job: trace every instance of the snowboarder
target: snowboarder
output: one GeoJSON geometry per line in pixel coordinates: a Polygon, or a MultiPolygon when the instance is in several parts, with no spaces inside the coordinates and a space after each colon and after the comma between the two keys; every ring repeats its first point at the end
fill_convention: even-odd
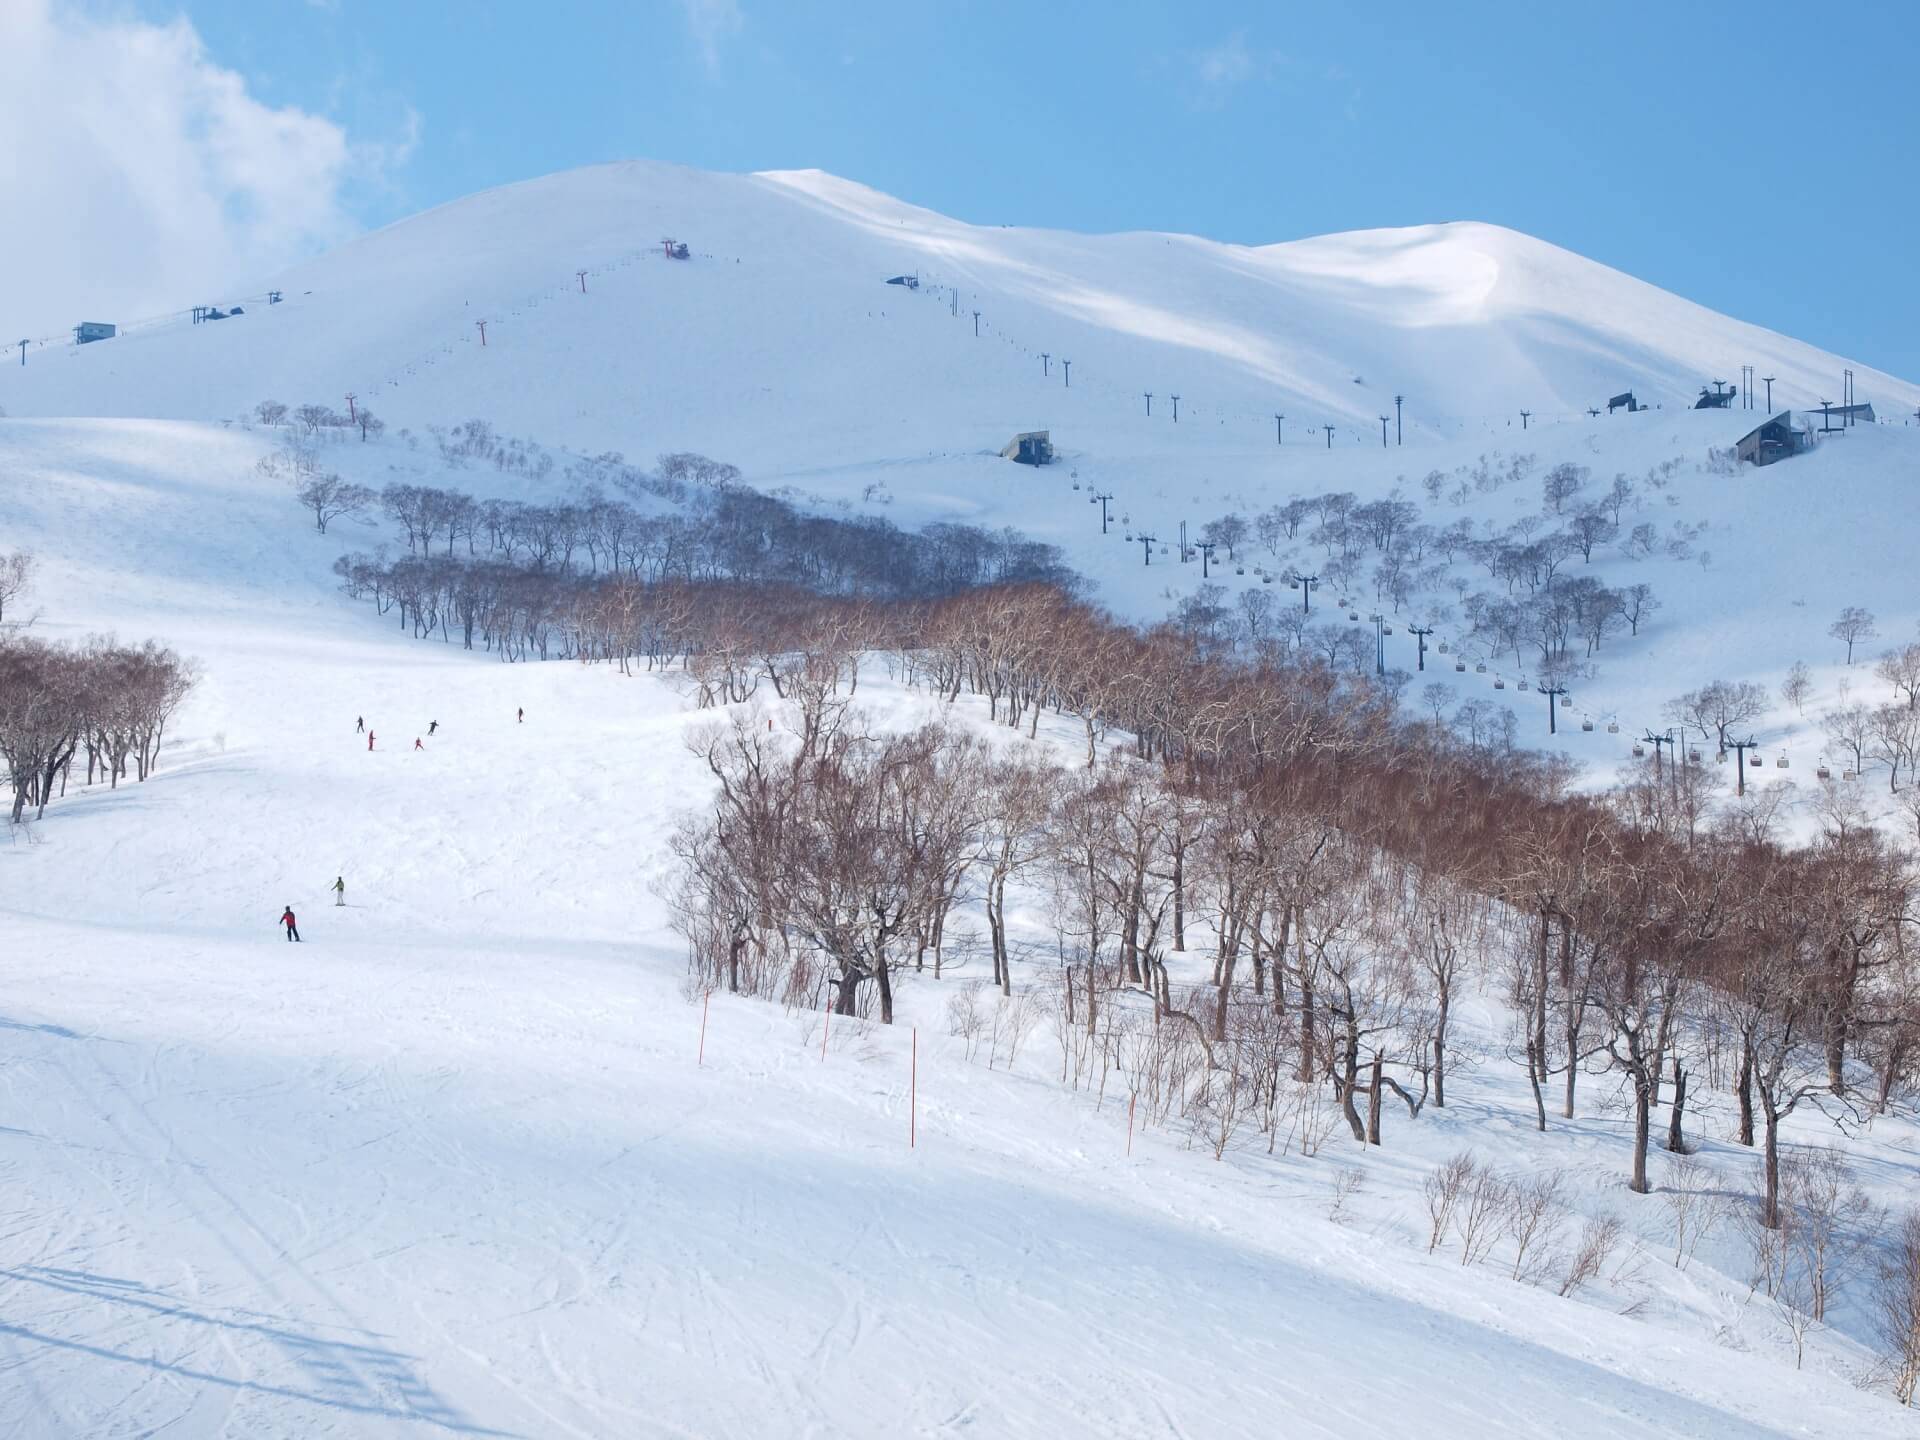
{"type": "Polygon", "coordinates": [[[414,750],[418,751],[424,748],[420,737],[416,736],[414,750]]]}
{"type": "Polygon", "coordinates": [[[372,732],[368,732],[368,749],[370,752],[374,750],[375,734],[372,732]]]}
{"type": "Polygon", "coordinates": [[[344,906],[344,877],[338,877],[331,888],[336,895],[336,907],[344,906]]]}
{"type": "Polygon", "coordinates": [[[356,733],[364,733],[365,728],[364,723],[364,716],[356,718],[356,733]]]}
{"type": "Polygon", "coordinates": [[[299,942],[296,918],[289,904],[283,911],[280,921],[285,927],[288,942],[299,942]]]}
{"type": "Polygon", "coordinates": [[[433,736],[437,729],[437,719],[430,722],[428,733],[429,737],[433,736]]]}

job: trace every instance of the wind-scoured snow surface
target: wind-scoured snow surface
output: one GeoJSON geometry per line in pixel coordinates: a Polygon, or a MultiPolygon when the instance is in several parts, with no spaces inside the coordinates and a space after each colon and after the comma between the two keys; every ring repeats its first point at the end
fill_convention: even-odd
{"type": "MultiPolygon", "coordinates": [[[[1794,410],[1837,392],[1839,361],[1507,231],[1465,224],[1249,249],[1166,235],[1091,237],[962,225],[816,173],[731,178],[638,164],[578,172],[482,195],[369,236],[278,281],[286,301],[211,325],[163,325],[0,370],[0,546],[39,553],[35,634],[163,639],[203,670],[152,783],[67,795],[0,856],[0,1430],[23,1437],[732,1436],[1860,1436],[1903,1424],[1887,1399],[1854,1388],[1869,1367],[1863,1291],[1809,1339],[1804,1370],[1726,1231],[1678,1270],[1660,1203],[1625,1195],[1626,1127],[1595,1081],[1581,1119],[1536,1137],[1494,999],[1467,1007],[1447,1112],[1388,1116],[1388,1146],[1269,1158],[1261,1141],[1213,1158],[1181,1132],[1126,1133],[1124,1097],[1069,1091],[1044,1024],[1010,1067],[969,1060],[940,1018],[957,977],[903,986],[901,1026],[822,1033],[815,1018],[714,996],[705,1038],[655,886],[674,813],[703,803],[708,778],[682,744],[699,716],[672,682],[559,663],[507,666],[408,634],[338,593],[332,558],[392,537],[344,520],[324,539],[255,464],[277,437],[218,424],[262,399],[371,404],[396,431],[474,418],[573,452],[703,450],[822,506],[1018,527],[1060,544],[1107,604],[1145,619],[1198,580],[1089,523],[1085,485],[1155,533],[1323,489],[1414,493],[1421,475],[1524,453],[1632,474],[1679,462],[1635,519],[1707,521],[1711,562],[1596,560],[1610,585],[1648,579],[1668,607],[1575,698],[1604,728],[1563,740],[1604,770],[1665,696],[1718,674],[1764,680],[1804,655],[1829,697],[1844,672],[1823,630],[1840,604],[1868,604],[1903,639],[1916,614],[1903,563],[1916,445],[1898,427],[1863,430],[1769,471],[1710,476],[1702,462],[1760,416],[1676,414],[1702,383],[1752,362],[1794,410]],[[1433,1162],[1464,1148],[1509,1171],[1565,1167],[1584,1213],[1618,1211],[1638,1240],[1578,1299],[1426,1247],[1420,1181],[1433,1162]],[[1051,428],[1066,463],[1037,475],[994,458],[1013,429],[1051,428]],[[1626,387],[1665,410],[1592,422],[1577,413],[1626,387]],[[1374,449],[1394,393],[1409,395],[1406,449],[1374,449]],[[918,1146],[908,1150],[911,1027],[918,1025],[918,1146]],[[282,941],[274,920],[291,901],[305,941],[282,941]],[[1336,1222],[1336,1175],[1366,1174],[1336,1222]],[[692,261],[662,258],[661,235],[688,240],[692,261]],[[920,294],[881,284],[918,269],[920,294]]],[[[403,479],[547,498],[514,478],[442,469],[394,435],[324,452],[353,480],[403,479]]],[[[1915,1132],[1890,1120],[1846,1142],[1877,1199],[1912,1197],[1915,1132]]],[[[1425,516],[1505,524],[1538,507],[1538,478],[1425,516]]],[[[870,665],[859,692],[876,725],[917,723],[931,709],[870,665]]],[[[1710,1109],[1703,1155],[1730,1192],[1751,1189],[1750,1160],[1710,1109]]],[[[1896,416],[1920,403],[1915,388],[1855,366],[1860,394],[1896,416]]],[[[1803,775],[1818,758],[1804,718],[1772,731],[1803,775]]],[[[1799,1115],[1792,1139],[1839,1140],[1817,1116],[1799,1115]]]]}

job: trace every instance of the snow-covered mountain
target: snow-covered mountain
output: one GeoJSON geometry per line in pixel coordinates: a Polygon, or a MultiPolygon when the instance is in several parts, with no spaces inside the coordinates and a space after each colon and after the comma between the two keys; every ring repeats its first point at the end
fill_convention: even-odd
{"type": "MultiPolygon", "coordinates": [[[[409,634],[340,596],[328,564],[339,548],[253,471],[263,436],[172,421],[0,421],[0,544],[39,552],[35,635],[159,637],[199,660],[203,677],[147,785],[74,787],[0,849],[0,1430],[32,1440],[104,1436],[695,1436],[1322,1437],[1415,1432],[1449,1440],[1851,1437],[1902,1426],[1888,1399],[1854,1388],[1872,1366],[1868,1291],[1836,1304],[1795,1369],[1792,1328],[1747,1286],[1747,1242],[1726,1218],[1680,1255],[1667,1202],[1622,1191],[1629,1120],[1606,1077],[1587,1080],[1581,1117],[1536,1135],[1524,1079],[1506,1056],[1499,980],[1476,983],[1455,1019],[1449,1109],[1391,1115],[1385,1149],[1343,1142],[1328,1100],[1269,1148],[1249,1130],[1216,1157],[1188,1120],[1131,1113],[1122,1074],[1101,1090],[1063,1085],[1056,1027],[1030,1007],[983,1039],[954,1034],[947,1002],[981,983],[957,942],[944,980],[902,975],[898,1025],[852,1024],[719,993],[704,1011],[654,885],[671,873],[668,825],[713,783],[685,740],[711,719],[669,675],[621,676],[612,665],[509,664],[409,634]],[[1454,1238],[1429,1255],[1424,1178],[1462,1150],[1511,1176],[1560,1181],[1566,1204],[1529,1280],[1506,1243],[1471,1265],[1454,1238]],[[1576,1244],[1610,1213],[1625,1222],[1602,1271],[1562,1298],[1576,1244]],[[281,906],[296,910],[303,943],[280,939],[281,906]]],[[[1920,1134],[1897,1115],[1844,1142],[1877,1202],[1906,1203],[1920,1134]]],[[[1692,1102],[1705,1199],[1752,1186],[1752,1152],[1729,1142],[1731,1099],[1710,1089],[1692,1102]]],[[[857,699],[879,727],[947,718],[990,733],[983,704],[941,707],[869,666],[857,699]]],[[[1047,973],[1052,942],[1035,904],[1021,987],[1047,973]]],[[[1794,1143],[1839,1142],[1838,1131],[1804,1109],[1787,1128],[1794,1143]]],[[[1083,745],[1069,719],[1041,727],[1069,755],[1083,745]]],[[[1210,941],[1175,962],[1204,977],[1210,941]]]]}
{"type": "MultiPolygon", "coordinates": [[[[1920,620],[1906,565],[1920,431],[1876,424],[1760,471],[1717,457],[1765,411],[1691,412],[1698,387],[1751,363],[1792,410],[1837,395],[1842,361],[1511,232],[1466,223],[1245,248],[1172,235],[1085,236],[961,224],[815,172],[726,177],[639,163],[568,173],[479,195],[372,234],[277,279],[181,300],[245,313],[197,325],[181,314],[91,345],[42,344],[0,373],[0,549],[37,553],[35,585],[6,615],[52,641],[155,636],[201,663],[151,784],[73,788],[0,852],[0,1429],[21,1436],[771,1435],[1244,1436],[1859,1436],[1903,1423],[1869,1378],[1873,1327],[1863,1286],[1808,1335],[1749,1287],[1746,1243],[1728,1217],[1684,1254],[1669,1203],[1620,1191],[1627,1116],[1597,1076],[1579,1118],[1536,1135],[1496,977],[1461,1001],[1448,1109],[1392,1120],[1385,1149],[1299,1135],[1210,1148],[1171,1118],[1133,1129],[1123,1090],[1066,1087],[1049,1025],[1032,1017],[1018,1060],[953,1032],[946,1006],[976,975],[903,979],[899,1026],[848,1025],[684,987],[685,948],[660,900],[670,822],[713,783],[684,742],[706,720],[672,678],[563,663],[509,665],[409,634],[340,594],[333,558],[394,540],[386,521],[343,519],[324,537],[259,463],[286,435],[243,420],[260,399],[373,407],[387,434],[325,441],[325,465],[373,487],[399,480],[553,501],[567,480],[447,464],[427,429],[477,417],[557,453],[700,451],[742,466],[749,482],[832,512],[1013,526],[1055,544],[1116,611],[1148,620],[1199,589],[1199,570],[1138,540],[1330,490],[1413,501],[1424,524],[1490,534],[1539,521],[1545,470],[1580,465],[1588,504],[1626,475],[1621,527],[1654,537],[1567,563],[1618,588],[1646,581],[1664,602],[1635,636],[1612,636],[1555,741],[1604,777],[1673,693],[1719,675],[1771,683],[1798,657],[1815,665],[1812,699],[1760,721],[1767,787],[1809,777],[1821,705],[1875,684],[1825,634],[1841,605],[1868,605],[1891,640],[1920,620]],[[1426,1176],[1463,1149],[1514,1178],[1565,1181],[1553,1275],[1427,1243],[1426,1176]],[[1607,1267],[1563,1299],[1564,1251],[1611,1211],[1625,1222],[1607,1267]],[[1011,433],[1049,428],[1063,463],[1035,472],[998,458],[1011,433]],[[1587,417],[1626,388],[1654,410],[1587,417]],[[282,942],[273,918],[291,902],[306,938],[282,942]],[[1405,444],[1380,443],[1400,394],[1405,444]],[[1087,500],[1115,495],[1109,534],[1087,500]]],[[[1538,698],[1468,624],[1456,582],[1495,584],[1463,551],[1405,603],[1436,630],[1429,672],[1467,699],[1518,705],[1526,740],[1546,742],[1538,698]]],[[[1874,1202],[1908,1203],[1920,1139],[1898,1115],[1846,1137],[1802,1109],[1788,1140],[1844,1145],[1874,1202]]],[[[1752,1151],[1728,1142],[1730,1099],[1710,1081],[1692,1102],[1703,1196],[1751,1190],[1752,1151]]],[[[1327,560],[1305,532],[1214,567],[1226,595],[1299,599],[1278,575],[1327,560]]],[[[869,666],[857,697],[879,729],[942,714],[986,734],[980,706],[941,707],[869,666]]],[[[1317,624],[1388,609],[1365,566],[1315,598],[1317,624]]],[[[1916,387],[1855,365],[1857,394],[1896,418],[1920,404],[1916,387]]],[[[1030,973],[1051,963],[1043,901],[1025,898],[1030,973]]]]}
{"type": "MultiPolygon", "coordinates": [[[[1074,446],[1207,459],[1207,447],[1271,443],[1281,413],[1298,434],[1332,421],[1340,444],[1369,443],[1399,394],[1411,437],[1451,436],[1580,414],[1630,389],[1646,404],[1684,408],[1709,381],[1772,375],[1774,404],[1799,410],[1838,396],[1844,360],[1752,325],[1729,319],[1555,247],[1497,227],[1466,223],[1342,235],[1252,248],[1163,233],[1096,236],[961,223],[815,171],[726,176],[631,162],[569,172],[483,193],[374,232],[270,282],[236,275],[232,292],[180,300],[246,310],[234,320],[195,326],[183,314],[94,345],[53,344],[0,374],[0,405],[15,415],[106,415],[210,420],[238,414],[266,395],[342,405],[349,390],[392,422],[416,427],[484,415],[500,429],[586,450],[702,449],[757,475],[1001,446],[1010,430],[1050,426],[1074,446]],[[688,262],[666,258],[662,236],[688,244],[688,262]],[[917,273],[919,293],[883,283],[917,273]]],[[[1899,416],[1920,405],[1916,386],[1855,365],[1858,395],[1899,416]]],[[[109,320],[76,294],[74,320],[109,320]]]]}

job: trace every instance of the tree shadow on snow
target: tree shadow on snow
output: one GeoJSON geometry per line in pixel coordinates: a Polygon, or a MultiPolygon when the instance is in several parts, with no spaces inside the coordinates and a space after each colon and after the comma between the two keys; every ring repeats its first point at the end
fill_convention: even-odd
{"type": "Polygon", "coordinates": [[[186,1381],[395,1421],[412,1421],[456,1434],[505,1437],[511,1433],[475,1424],[440,1399],[414,1371],[416,1358],[382,1346],[291,1329],[271,1316],[240,1309],[193,1308],[136,1280],[52,1267],[28,1266],[0,1270],[0,1278],[88,1299],[111,1314],[113,1306],[172,1323],[209,1326],[270,1345],[302,1372],[305,1383],[276,1384],[219,1374],[133,1352],[43,1333],[0,1318],[0,1333],[21,1342],[145,1369],[186,1381]]]}

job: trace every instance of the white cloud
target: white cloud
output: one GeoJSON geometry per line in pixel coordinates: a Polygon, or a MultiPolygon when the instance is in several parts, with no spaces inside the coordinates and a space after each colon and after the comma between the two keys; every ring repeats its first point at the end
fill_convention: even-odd
{"type": "Polygon", "coordinates": [[[1211,108],[1223,107],[1242,86],[1262,69],[1262,65],[1248,49],[1244,32],[1236,32],[1221,43],[1196,53],[1192,58],[1192,75],[1197,88],[1196,103],[1211,108]]]}
{"type": "Polygon", "coordinates": [[[703,62],[710,72],[717,72],[720,64],[720,49],[722,42],[738,34],[744,28],[745,20],[737,0],[680,0],[690,32],[703,62]]]}
{"type": "MultiPolygon", "coordinates": [[[[1215,45],[1179,56],[1179,80],[1190,104],[1200,110],[1225,110],[1249,89],[1260,87],[1295,88],[1313,72],[1310,63],[1279,50],[1249,43],[1246,30],[1237,30],[1215,45]]],[[[1328,65],[1322,78],[1328,86],[1338,86],[1349,79],[1344,67],[1328,65]]]]}
{"type": "Polygon", "coordinates": [[[243,77],[212,62],[192,24],[90,18],[55,0],[0,0],[0,189],[8,215],[0,230],[0,330],[9,336],[56,332],[82,319],[124,321],[225,296],[305,254],[339,241],[355,229],[342,189],[404,154],[412,140],[403,136],[399,151],[353,146],[339,124],[293,107],[273,107],[251,96],[243,77]]]}

